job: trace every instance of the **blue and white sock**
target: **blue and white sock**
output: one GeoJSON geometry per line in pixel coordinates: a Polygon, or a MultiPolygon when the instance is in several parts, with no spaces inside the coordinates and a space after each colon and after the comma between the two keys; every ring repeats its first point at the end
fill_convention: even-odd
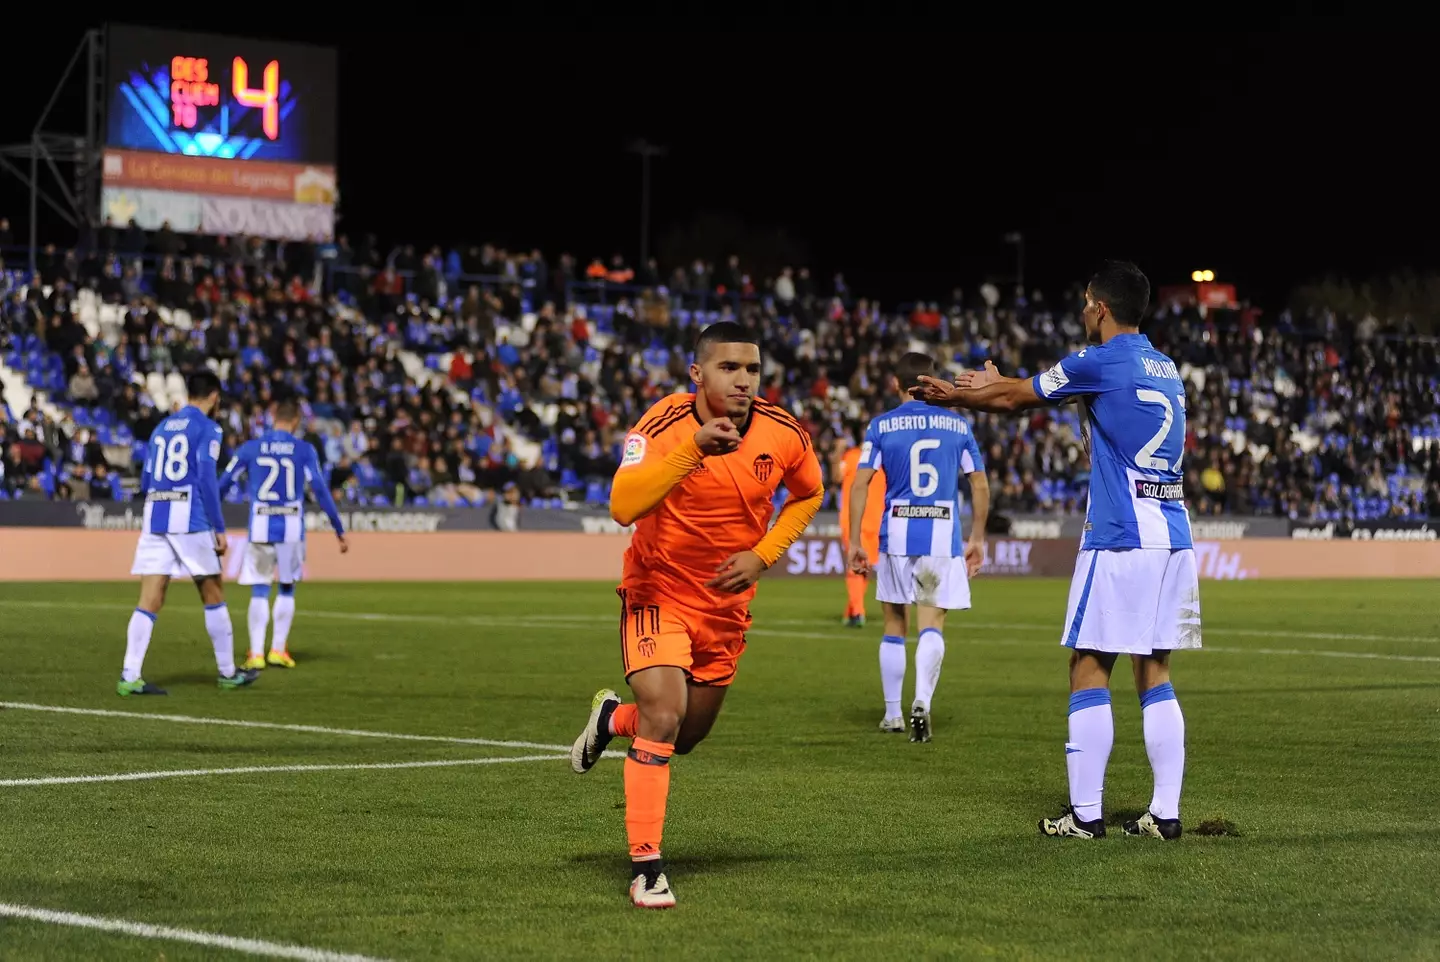
{"type": "Polygon", "coordinates": [[[885,718],[889,719],[902,717],[901,710],[902,689],[907,666],[906,639],[902,636],[884,635],[879,646],[879,656],[882,684],[882,691],[885,704],[885,718]]]}
{"type": "Polygon", "coordinates": [[[1069,739],[1066,745],[1066,756],[1071,803],[1076,819],[1087,822],[1102,818],[1102,803],[1105,773],[1114,738],[1114,726],[1110,691],[1106,688],[1091,688],[1074,692],[1070,697],[1068,725],[1069,739]]]}
{"type": "Polygon", "coordinates": [[[251,657],[263,657],[265,650],[265,642],[270,618],[269,585],[253,585],[252,596],[249,604],[248,617],[249,653],[251,657]]]}
{"type": "Polygon", "coordinates": [[[271,647],[271,651],[287,652],[288,638],[293,622],[295,611],[294,585],[281,585],[274,606],[274,629],[271,647]]]}
{"type": "Polygon", "coordinates": [[[206,606],[204,612],[206,628],[212,642],[218,671],[221,676],[229,677],[235,674],[233,631],[230,614],[224,602],[206,606]]]}
{"type": "Polygon", "coordinates": [[[1157,818],[1164,819],[1178,818],[1185,759],[1185,725],[1183,715],[1171,683],[1167,682],[1151,688],[1140,696],[1145,743],[1154,775],[1154,791],[1149,811],[1157,818]]]}
{"type": "Polygon", "coordinates": [[[915,699],[928,712],[937,685],[945,652],[945,644],[942,633],[937,628],[927,628],[920,633],[916,657],[917,671],[915,691],[915,699]]]}
{"type": "Polygon", "coordinates": [[[131,682],[141,679],[143,662],[151,640],[156,614],[137,607],[132,613],[127,630],[127,644],[122,670],[122,681],[131,682]]]}

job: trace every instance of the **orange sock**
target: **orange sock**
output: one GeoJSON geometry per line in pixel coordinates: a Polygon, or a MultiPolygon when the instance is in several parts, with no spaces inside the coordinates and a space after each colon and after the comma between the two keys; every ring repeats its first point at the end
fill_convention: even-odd
{"type": "Polygon", "coordinates": [[[669,761],[674,749],[673,745],[635,737],[625,760],[624,777],[626,800],[626,826],[631,858],[638,861],[659,858],[670,778],[669,761]]]}
{"type": "Polygon", "coordinates": [[[638,732],[639,714],[638,705],[631,703],[618,705],[613,711],[610,724],[612,734],[619,737],[634,738],[638,732]]]}
{"type": "Polygon", "coordinates": [[[865,614],[866,589],[867,579],[864,575],[846,574],[846,584],[848,595],[847,617],[851,617],[865,614]]]}

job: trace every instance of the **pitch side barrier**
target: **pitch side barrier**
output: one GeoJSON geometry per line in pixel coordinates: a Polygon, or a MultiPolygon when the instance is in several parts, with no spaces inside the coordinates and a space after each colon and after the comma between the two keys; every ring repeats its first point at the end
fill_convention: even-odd
{"type": "MultiPolygon", "coordinates": [[[[341,558],[322,512],[307,509],[306,524],[311,533],[306,578],[316,581],[615,580],[630,534],[604,514],[593,510],[521,509],[517,531],[499,530],[493,512],[482,508],[411,508],[358,508],[341,511],[354,549],[341,558]]],[[[1200,575],[1206,579],[1440,578],[1440,522],[1341,524],[1294,523],[1276,518],[1206,518],[1193,521],[1200,575]]],[[[21,501],[0,502],[0,581],[94,581],[127,579],[144,506],[138,503],[21,501]]],[[[1016,516],[997,520],[987,538],[983,574],[998,577],[1070,577],[1083,528],[1083,518],[1016,516]]],[[[840,578],[845,566],[839,515],[823,512],[766,577],[840,578]]],[[[242,505],[226,505],[231,547],[226,559],[228,578],[236,577],[244,547],[246,514],[242,505]]]]}

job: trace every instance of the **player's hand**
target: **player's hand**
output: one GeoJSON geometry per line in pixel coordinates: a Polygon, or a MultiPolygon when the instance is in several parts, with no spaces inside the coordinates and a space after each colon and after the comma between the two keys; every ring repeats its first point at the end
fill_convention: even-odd
{"type": "Polygon", "coordinates": [[[919,379],[919,385],[910,389],[909,393],[914,399],[924,401],[930,404],[940,406],[947,406],[959,396],[959,388],[955,385],[941,379],[926,375],[921,375],[919,379]]]}
{"type": "Polygon", "coordinates": [[[338,535],[337,540],[340,552],[342,555],[348,553],[349,549],[348,541],[344,535],[338,535]]]}
{"type": "Polygon", "coordinates": [[[703,454],[707,456],[716,456],[731,453],[737,449],[741,440],[738,428],[729,418],[721,417],[708,421],[696,432],[694,439],[703,454]]]}
{"type": "Polygon", "coordinates": [[[722,564],[713,578],[705,586],[726,593],[742,593],[754,585],[766,568],[764,561],[753,551],[742,551],[731,556],[722,564]]]}
{"type": "Polygon", "coordinates": [[[862,575],[868,575],[871,566],[868,554],[863,547],[855,547],[848,554],[847,562],[849,569],[853,574],[862,575]]]}
{"type": "Polygon", "coordinates": [[[228,549],[228,540],[225,532],[215,532],[214,541],[215,550],[218,556],[224,556],[228,549]]]}
{"type": "Polygon", "coordinates": [[[956,386],[962,389],[971,390],[985,387],[1000,380],[1001,376],[993,361],[987,360],[982,369],[963,372],[956,380],[956,386]]]}
{"type": "Polygon", "coordinates": [[[972,538],[967,543],[964,554],[969,578],[975,578],[982,568],[985,554],[985,542],[983,538],[972,538]]]}

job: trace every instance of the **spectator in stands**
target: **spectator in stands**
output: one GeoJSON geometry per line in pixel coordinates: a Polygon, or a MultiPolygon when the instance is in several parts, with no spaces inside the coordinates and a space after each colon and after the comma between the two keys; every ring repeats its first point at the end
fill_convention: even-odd
{"type": "Polygon", "coordinates": [[[87,364],[82,360],[78,365],[68,384],[68,395],[71,400],[83,404],[93,404],[99,397],[99,392],[95,379],[91,373],[87,364]]]}
{"type": "Polygon", "coordinates": [[[515,531],[519,529],[520,509],[520,495],[517,485],[513,482],[509,482],[504,487],[501,499],[496,504],[492,514],[492,523],[499,531],[515,531]]]}
{"type": "MultiPolygon", "coordinates": [[[[735,255],[718,271],[701,258],[685,267],[646,262],[641,290],[619,285],[629,267],[599,264],[598,286],[577,286],[575,258],[563,255],[552,270],[538,253],[515,255],[486,244],[449,253],[402,244],[383,264],[373,235],[355,245],[269,244],[257,238],[192,238],[162,231],[152,239],[145,272],[115,253],[135,246],[110,225],[97,233],[101,252],[45,252],[51,287],[13,290],[0,307],[11,337],[6,362],[65,406],[103,405],[112,432],[123,428],[136,449],[180,398],[166,388],[167,378],[208,362],[221,366],[231,401],[227,445],[264,428],[263,402],[282,386],[304,395],[316,442],[344,498],[360,504],[420,496],[489,503],[511,483],[521,500],[565,496],[602,502],[623,435],[643,407],[663,392],[686,387],[685,348],[696,326],[724,317],[752,327],[767,345],[764,394],[789,408],[824,444],[872,414],[878,401],[875,373],[915,342],[966,367],[990,357],[1009,369],[1034,372],[1079,344],[1075,291],[1054,302],[1034,294],[1005,303],[991,284],[969,305],[958,291],[948,301],[889,311],[853,294],[838,274],[830,298],[822,300],[806,267],[784,269],[763,298],[735,255]],[[103,323],[77,309],[72,284],[85,285],[112,305],[103,323]]],[[[1395,343],[1400,327],[1372,317],[1350,326],[1331,316],[1262,318],[1252,310],[1233,316],[1162,304],[1151,337],[1181,363],[1191,386],[1186,459],[1197,511],[1256,511],[1300,518],[1410,517],[1430,509],[1439,485],[1433,454],[1440,446],[1440,368],[1432,342],[1395,343]]],[[[1021,422],[976,419],[996,475],[997,510],[1082,511],[1088,470],[1080,420],[1073,409],[1058,409],[1021,422]]],[[[82,425],[69,423],[32,472],[18,425],[6,436],[6,484],[58,492],[82,425]]],[[[41,418],[30,434],[61,431],[41,418]]]]}

